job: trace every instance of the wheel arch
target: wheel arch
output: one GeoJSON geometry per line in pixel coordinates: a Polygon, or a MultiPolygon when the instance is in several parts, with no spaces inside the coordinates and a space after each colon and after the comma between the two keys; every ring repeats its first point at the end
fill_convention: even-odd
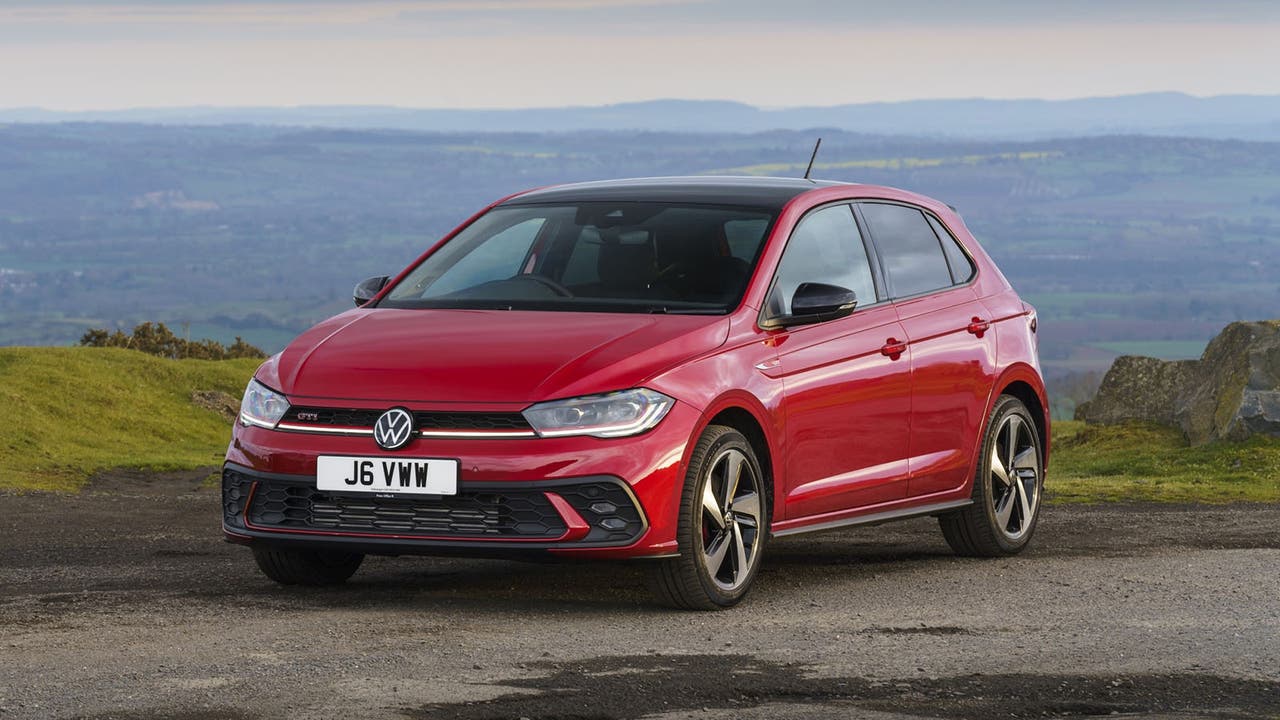
{"type": "Polygon", "coordinates": [[[1002,375],[997,385],[998,391],[994,393],[987,411],[988,417],[1000,395],[1009,395],[1017,398],[1025,405],[1032,416],[1041,442],[1043,467],[1047,470],[1050,452],[1050,438],[1051,424],[1049,414],[1049,407],[1043,383],[1038,373],[1032,367],[1018,365],[1010,368],[1002,375]]]}
{"type": "Polygon", "coordinates": [[[770,526],[775,506],[775,475],[773,465],[773,453],[767,436],[762,425],[751,412],[740,406],[733,405],[720,410],[707,421],[706,426],[719,425],[730,427],[741,433],[747,439],[755,454],[764,476],[761,483],[765,491],[767,505],[770,515],[770,526]]]}

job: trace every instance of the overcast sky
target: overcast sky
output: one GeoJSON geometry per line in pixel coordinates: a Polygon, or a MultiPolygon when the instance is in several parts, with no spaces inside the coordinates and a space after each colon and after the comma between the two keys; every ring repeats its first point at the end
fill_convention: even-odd
{"type": "Polygon", "coordinates": [[[728,99],[769,107],[950,97],[1065,98],[1172,90],[1197,94],[1280,94],[1280,4],[1278,0],[892,0],[378,0],[357,3],[314,0],[0,0],[0,107],[39,106],[54,109],[110,109],[142,106],[376,104],[422,107],[512,107],[586,105],[659,98],[728,99]]]}

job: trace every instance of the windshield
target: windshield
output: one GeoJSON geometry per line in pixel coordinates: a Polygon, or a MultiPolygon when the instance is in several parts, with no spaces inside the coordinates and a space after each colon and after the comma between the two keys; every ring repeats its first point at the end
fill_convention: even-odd
{"type": "Polygon", "coordinates": [[[380,307],[516,309],[611,312],[727,313],[738,304],[774,217],[770,211],[752,208],[656,203],[592,202],[572,204],[499,207],[482,216],[417,266],[379,302],[380,307]]]}

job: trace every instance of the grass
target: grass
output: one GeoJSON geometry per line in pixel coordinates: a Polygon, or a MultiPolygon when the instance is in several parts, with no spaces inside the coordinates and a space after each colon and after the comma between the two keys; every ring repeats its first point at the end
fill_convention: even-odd
{"type": "MultiPolygon", "coordinates": [[[[0,426],[0,489],[76,491],[97,471],[123,467],[157,470],[183,470],[219,464],[229,438],[230,424],[217,413],[191,404],[193,390],[218,390],[238,398],[258,361],[173,361],[115,348],[9,348],[0,348],[0,399],[9,421],[0,426]]],[[[1189,448],[1177,429],[1140,425],[1101,427],[1063,421],[1054,424],[1054,446],[1047,489],[1056,502],[1155,501],[1193,502],[1280,501],[1280,439],[1257,438],[1244,443],[1219,443],[1189,448]]]]}
{"type": "Polygon", "coordinates": [[[1241,443],[1221,442],[1190,448],[1179,430],[1152,425],[1090,426],[1080,422],[1061,421],[1054,424],[1054,441],[1047,484],[1048,496],[1058,502],[1146,501],[1223,503],[1236,501],[1259,502],[1280,502],[1280,439],[1257,437],[1241,443]]]}
{"type": "Polygon", "coordinates": [[[73,491],[81,488],[95,471],[120,467],[165,470],[192,469],[219,463],[230,436],[230,424],[216,412],[192,405],[191,394],[197,390],[218,390],[238,398],[259,360],[224,361],[168,360],[129,350],[105,348],[38,348],[0,347],[0,405],[5,408],[6,422],[0,425],[0,489],[73,491]]]}

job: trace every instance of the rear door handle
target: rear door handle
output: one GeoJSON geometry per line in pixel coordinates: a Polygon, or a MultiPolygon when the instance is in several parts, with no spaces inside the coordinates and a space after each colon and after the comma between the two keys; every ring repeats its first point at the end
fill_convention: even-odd
{"type": "Polygon", "coordinates": [[[976,316],[975,316],[971,318],[971,322],[967,326],[966,331],[981,339],[990,326],[990,322],[976,316]]]}
{"type": "Polygon", "coordinates": [[[887,340],[885,345],[881,349],[881,353],[893,360],[897,360],[905,351],[907,344],[905,341],[900,341],[892,337],[887,340]]]}

